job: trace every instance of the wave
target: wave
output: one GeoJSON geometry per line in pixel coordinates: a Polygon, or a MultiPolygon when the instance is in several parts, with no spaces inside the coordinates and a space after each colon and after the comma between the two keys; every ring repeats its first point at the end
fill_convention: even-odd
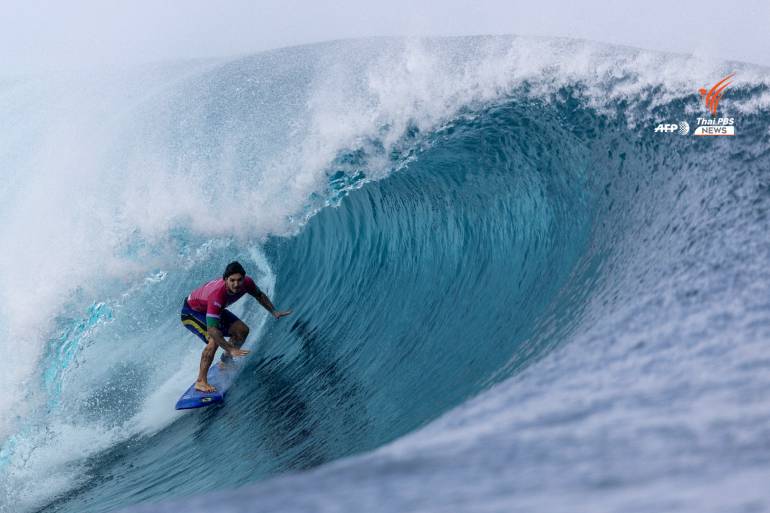
{"type": "MultiPolygon", "coordinates": [[[[7,359],[0,368],[9,396],[24,398],[3,407],[0,490],[7,506],[27,511],[105,511],[140,502],[225,490],[287,472],[322,467],[278,482],[301,483],[295,510],[303,499],[328,509],[318,487],[365,502],[377,492],[360,478],[403,484],[435,473],[441,477],[424,494],[468,481],[457,489],[480,503],[522,497],[516,487],[478,497],[497,475],[534,468],[527,497],[541,505],[552,489],[540,480],[549,465],[566,472],[556,483],[587,494],[605,477],[597,421],[609,411],[639,431],[645,427],[633,414],[643,410],[660,423],[669,413],[664,400],[686,402],[688,390],[719,405],[707,379],[691,379],[682,391],[654,389],[677,383],[675,374],[655,373],[658,364],[699,377],[728,347],[720,340],[728,329],[749,348],[769,317],[760,300],[770,281],[756,261],[766,251],[768,140],[768,76],[764,70],[742,64],[722,108],[735,114],[740,136],[728,141],[653,133],[655,123],[701,115],[696,86],[723,76],[727,64],[561,39],[497,38],[346,41],[274,51],[240,60],[143,69],[76,89],[80,79],[63,78],[45,87],[32,79],[0,89],[5,109],[23,97],[18,136],[1,142],[14,181],[7,182],[1,235],[25,248],[5,253],[1,286],[7,359]],[[223,407],[179,415],[169,407],[192,379],[201,348],[176,322],[180,299],[236,256],[280,307],[295,307],[295,315],[274,323],[252,305],[238,304],[235,312],[251,325],[254,353],[223,407]],[[587,452],[571,461],[550,454],[568,448],[563,426],[585,432],[587,452]],[[18,269],[39,271],[37,292],[16,300],[27,274],[18,269]],[[568,480],[575,462],[597,478],[582,487],[568,480]],[[732,318],[719,320],[725,292],[737,304],[732,318]],[[690,365],[674,346],[708,353],[690,365]],[[517,433],[526,432],[540,455],[525,452],[517,433]],[[450,466],[443,454],[462,456],[470,470],[450,466]],[[740,294],[732,284],[751,279],[756,290],[740,294]],[[381,472],[402,460],[418,470],[381,472]],[[524,456],[507,460],[502,456],[515,449],[524,456]]],[[[251,499],[286,501],[289,490],[260,485],[246,493],[251,499]]],[[[674,444],[677,437],[645,434],[641,439],[674,444]]],[[[738,368],[723,375],[759,386],[738,368]]],[[[642,453],[642,469],[655,467],[655,451],[642,453]]],[[[662,476],[675,471],[680,461],[664,461],[662,476]]],[[[697,455],[714,464],[715,455],[705,450],[697,455]]],[[[240,507],[235,494],[222,507],[240,507]]],[[[750,351],[740,364],[760,361],[750,351]]],[[[679,414],[705,411],[691,404],[679,414]]],[[[408,500],[392,508],[416,509],[408,500]]]]}

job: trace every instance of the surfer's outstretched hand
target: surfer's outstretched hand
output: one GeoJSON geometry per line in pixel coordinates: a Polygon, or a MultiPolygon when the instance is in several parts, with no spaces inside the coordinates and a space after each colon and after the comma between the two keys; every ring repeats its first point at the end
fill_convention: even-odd
{"type": "Polygon", "coordinates": [[[292,312],[291,308],[290,310],[282,311],[275,311],[273,312],[273,316],[277,319],[290,315],[292,312]]]}
{"type": "Polygon", "coordinates": [[[229,350],[228,353],[231,357],[238,357],[247,355],[247,354],[251,351],[242,349],[236,348],[229,350]]]}

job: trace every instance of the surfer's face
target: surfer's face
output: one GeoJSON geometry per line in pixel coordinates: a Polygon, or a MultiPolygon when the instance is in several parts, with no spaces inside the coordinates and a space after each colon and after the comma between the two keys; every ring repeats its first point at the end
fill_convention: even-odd
{"type": "Polygon", "coordinates": [[[227,277],[225,281],[229,293],[234,294],[239,293],[243,284],[244,276],[238,272],[227,277]]]}

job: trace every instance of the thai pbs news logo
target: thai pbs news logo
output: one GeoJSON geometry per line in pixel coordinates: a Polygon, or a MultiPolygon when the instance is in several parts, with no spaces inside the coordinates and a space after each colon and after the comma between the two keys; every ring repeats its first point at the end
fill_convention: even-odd
{"type": "MultiPolygon", "coordinates": [[[[717,117],[717,113],[719,102],[726,88],[731,84],[731,80],[735,75],[735,73],[731,73],[718,82],[708,90],[705,88],[699,88],[699,94],[703,99],[707,110],[711,113],[712,117],[697,117],[697,125],[693,133],[696,136],[735,136],[735,122],[733,117],[717,117]]],[[[687,135],[690,131],[690,124],[686,121],[680,121],[677,123],[659,123],[654,130],[655,133],[673,133],[677,132],[681,135],[687,135]]]]}

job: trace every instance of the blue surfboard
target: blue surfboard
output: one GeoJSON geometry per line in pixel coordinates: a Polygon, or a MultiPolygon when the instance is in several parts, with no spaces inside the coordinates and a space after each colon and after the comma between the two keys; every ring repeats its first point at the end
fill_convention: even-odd
{"type": "Polygon", "coordinates": [[[224,398],[226,393],[235,380],[242,365],[241,362],[230,362],[224,367],[219,362],[212,364],[207,375],[208,382],[216,388],[216,392],[202,392],[195,389],[195,383],[192,384],[176,403],[175,408],[177,410],[189,409],[205,407],[224,402],[224,398]]]}

